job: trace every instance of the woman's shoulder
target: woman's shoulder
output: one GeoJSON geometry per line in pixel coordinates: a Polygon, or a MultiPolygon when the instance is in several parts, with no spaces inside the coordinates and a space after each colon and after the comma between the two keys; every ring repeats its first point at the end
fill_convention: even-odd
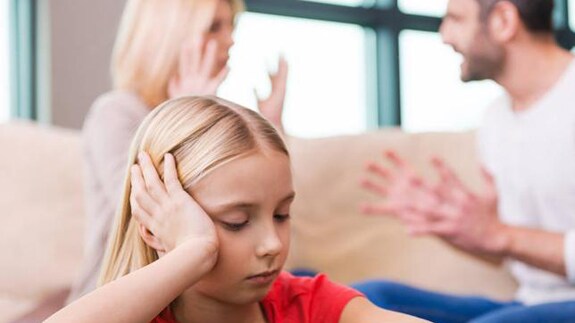
{"type": "Polygon", "coordinates": [[[291,319],[304,320],[300,322],[312,321],[331,322],[338,322],[340,316],[343,309],[351,299],[362,295],[361,293],[349,287],[334,282],[328,279],[326,275],[320,274],[313,277],[297,277],[286,272],[282,272],[274,283],[267,296],[262,302],[268,316],[272,316],[271,322],[277,322],[282,321],[288,318],[291,319]]]}
{"type": "Polygon", "coordinates": [[[91,106],[84,123],[84,128],[103,123],[109,126],[111,122],[115,122],[121,125],[130,124],[139,124],[145,117],[149,113],[150,109],[137,94],[129,91],[110,91],[99,96],[91,106]]]}
{"type": "Polygon", "coordinates": [[[128,115],[144,116],[151,110],[135,92],[115,90],[105,93],[96,98],[90,109],[88,117],[101,115],[110,116],[128,115]]]}

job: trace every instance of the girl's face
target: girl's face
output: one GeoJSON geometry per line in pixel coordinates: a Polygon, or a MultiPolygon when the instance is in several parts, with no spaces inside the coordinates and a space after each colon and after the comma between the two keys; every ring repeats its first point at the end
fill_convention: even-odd
{"type": "Polygon", "coordinates": [[[260,300],[265,296],[284,264],[288,253],[290,240],[290,205],[294,197],[289,158],[283,153],[268,150],[264,153],[254,153],[232,161],[220,167],[200,181],[193,191],[193,196],[214,221],[219,239],[219,253],[217,263],[213,270],[191,289],[196,292],[225,303],[238,304],[245,304],[260,300]]]}
{"type": "Polygon", "coordinates": [[[229,0],[219,0],[217,3],[214,19],[207,35],[207,41],[214,40],[216,41],[218,50],[216,57],[216,63],[215,70],[220,71],[228,63],[229,57],[229,51],[233,44],[234,17],[229,0]]]}

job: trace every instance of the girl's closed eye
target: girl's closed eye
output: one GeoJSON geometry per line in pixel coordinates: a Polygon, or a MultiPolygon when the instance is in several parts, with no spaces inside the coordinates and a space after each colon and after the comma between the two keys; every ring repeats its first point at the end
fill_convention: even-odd
{"type": "Polygon", "coordinates": [[[221,221],[222,225],[223,223],[224,228],[230,231],[238,231],[248,225],[249,221],[250,220],[239,221],[241,222],[229,221],[231,222],[221,221]]]}
{"type": "Polygon", "coordinates": [[[284,214],[275,214],[274,217],[275,221],[280,223],[288,221],[290,218],[290,214],[288,213],[284,214]]]}

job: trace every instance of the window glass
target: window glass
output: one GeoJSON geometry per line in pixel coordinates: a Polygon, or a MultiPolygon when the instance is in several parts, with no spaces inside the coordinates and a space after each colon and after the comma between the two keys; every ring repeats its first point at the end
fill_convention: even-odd
{"type": "Polygon", "coordinates": [[[475,128],[480,125],[485,109],[496,97],[502,93],[500,87],[491,81],[487,81],[464,83],[459,79],[461,57],[448,46],[442,43],[440,37],[437,33],[414,31],[407,30],[400,33],[400,53],[401,63],[400,68],[401,78],[402,126],[405,130],[414,132],[427,131],[455,131],[475,128]]]}
{"type": "Polygon", "coordinates": [[[275,69],[279,55],[284,55],[289,62],[289,73],[284,118],[284,124],[287,132],[291,135],[302,137],[318,137],[362,132],[367,129],[366,109],[365,33],[361,27],[354,25],[275,16],[252,13],[243,13],[239,20],[235,35],[235,44],[231,51],[230,75],[219,91],[219,95],[249,107],[256,107],[254,88],[263,96],[268,95],[270,88],[267,71],[275,69]]]}
{"type": "Polygon", "coordinates": [[[570,29],[574,31],[575,31],[575,0],[569,0],[568,3],[568,8],[569,21],[570,29]]]}
{"type": "Polygon", "coordinates": [[[364,0],[303,0],[306,1],[317,2],[333,4],[351,6],[360,6],[365,4],[367,2],[364,0]]]}
{"type": "Polygon", "coordinates": [[[398,0],[398,8],[405,13],[421,15],[430,16],[440,17],[444,15],[447,5],[448,0],[398,0]]]}

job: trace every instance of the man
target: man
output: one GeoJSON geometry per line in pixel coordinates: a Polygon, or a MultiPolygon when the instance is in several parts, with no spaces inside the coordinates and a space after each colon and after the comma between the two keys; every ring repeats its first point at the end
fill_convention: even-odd
{"type": "Polygon", "coordinates": [[[393,152],[387,152],[387,158],[395,167],[389,168],[377,163],[371,163],[368,170],[385,181],[385,185],[371,179],[364,181],[365,187],[386,198],[377,203],[365,203],[363,211],[370,214],[391,214],[401,220],[412,234],[436,236],[455,246],[468,252],[499,257],[509,261],[511,270],[520,285],[514,302],[501,302],[479,297],[462,297],[425,291],[390,282],[369,282],[355,286],[378,305],[425,318],[437,322],[575,322],[575,62],[571,54],[557,45],[552,32],[553,0],[450,0],[440,31],[444,41],[463,56],[460,79],[467,81],[490,79],[502,86],[506,93],[489,108],[477,138],[487,188],[480,194],[475,194],[460,182],[452,170],[438,158],[432,162],[441,178],[437,185],[432,185],[416,175],[409,166],[393,152]]]}

